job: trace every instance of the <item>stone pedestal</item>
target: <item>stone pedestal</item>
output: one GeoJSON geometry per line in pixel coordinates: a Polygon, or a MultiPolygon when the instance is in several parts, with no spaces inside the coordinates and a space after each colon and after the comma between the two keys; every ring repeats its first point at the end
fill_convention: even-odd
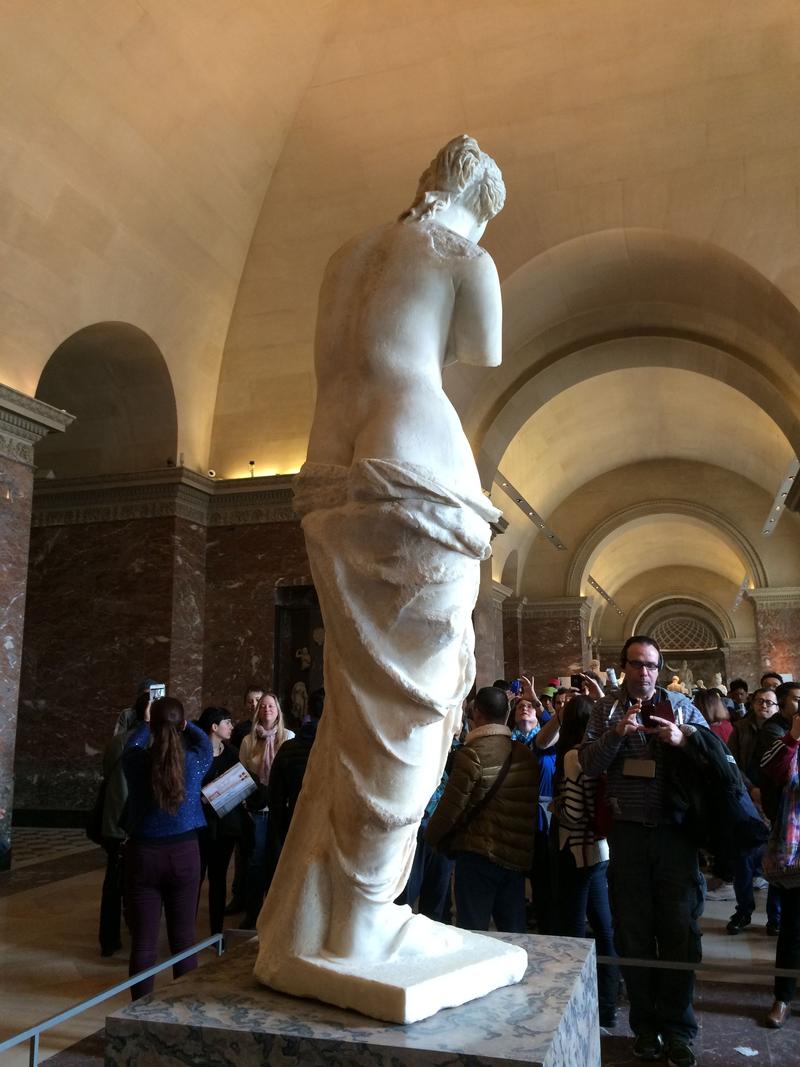
{"type": "Polygon", "coordinates": [[[794,679],[800,678],[800,587],[755,588],[748,595],[754,603],[757,640],[760,662],[760,673],[769,670],[792,675],[794,679]]]}
{"type": "Polygon", "coordinates": [[[72,421],[72,416],[0,384],[0,709],[0,811],[6,812],[0,816],[0,870],[8,869],[11,861],[11,820],[14,784],[14,760],[29,547],[33,477],[33,445],[50,431],[63,431],[72,421]]]}
{"type": "Polygon", "coordinates": [[[176,1067],[190,1063],[211,1067],[255,1067],[267,1064],[337,1067],[431,1067],[521,1065],[600,1067],[600,1053],[594,942],[575,939],[509,935],[496,935],[527,950],[530,963],[523,981],[456,1008],[447,1009],[424,1021],[407,1025],[386,1024],[320,1003],[283,996],[259,985],[252,974],[257,942],[252,941],[164,989],[106,1018],[107,1067],[176,1067]]]}

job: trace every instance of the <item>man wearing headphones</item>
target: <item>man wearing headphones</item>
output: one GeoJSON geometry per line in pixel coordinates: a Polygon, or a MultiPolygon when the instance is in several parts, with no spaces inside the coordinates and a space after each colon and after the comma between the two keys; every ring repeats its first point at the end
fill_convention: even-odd
{"type": "MultiPolygon", "coordinates": [[[[665,796],[665,746],[689,746],[696,729],[707,725],[700,711],[681,693],[670,693],[656,684],[663,662],[658,644],[648,636],[633,636],[623,646],[620,666],[626,677],[618,693],[596,702],[580,751],[580,766],[589,777],[607,774],[606,795],[613,813],[610,846],[609,886],[617,952],[625,958],[699,962],[701,956],[698,920],[703,908],[704,882],[698,866],[697,845],[684,827],[672,821],[665,796]]],[[[696,1062],[691,1046],[698,1030],[693,1009],[694,973],[629,967],[624,969],[630,1004],[630,1025],[635,1035],[634,1054],[644,1060],[660,1059],[666,1045],[668,1063],[675,1067],[692,1067],[696,1062]]]]}

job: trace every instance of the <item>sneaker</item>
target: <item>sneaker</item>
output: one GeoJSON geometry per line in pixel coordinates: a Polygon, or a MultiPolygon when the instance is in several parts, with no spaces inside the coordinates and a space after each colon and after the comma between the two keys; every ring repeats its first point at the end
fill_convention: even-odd
{"type": "Polygon", "coordinates": [[[769,884],[765,878],[761,876],[753,877],[753,890],[763,890],[767,889],[769,884]]]}
{"type": "Polygon", "coordinates": [[[664,1050],[664,1043],[660,1035],[656,1033],[643,1032],[635,1036],[633,1047],[633,1053],[636,1058],[648,1061],[654,1061],[660,1059],[664,1050]]]}
{"type": "Polygon", "coordinates": [[[771,922],[766,922],[766,932],[768,936],[777,937],[780,931],[779,924],[771,922]]]}
{"type": "Polygon", "coordinates": [[[697,1061],[692,1049],[689,1045],[681,1041],[672,1039],[669,1043],[667,1050],[667,1063],[672,1067],[696,1067],[697,1061]]]}
{"type": "Polygon", "coordinates": [[[734,935],[739,934],[742,930],[751,925],[751,917],[735,912],[726,926],[727,933],[734,935]]]}

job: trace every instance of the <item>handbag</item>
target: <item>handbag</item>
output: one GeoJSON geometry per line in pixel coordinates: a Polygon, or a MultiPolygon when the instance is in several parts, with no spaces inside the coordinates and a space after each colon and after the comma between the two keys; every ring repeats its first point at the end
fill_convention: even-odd
{"type": "Polygon", "coordinates": [[[786,889],[795,889],[800,887],[800,776],[798,772],[798,751],[795,747],[790,766],[789,779],[782,792],[777,813],[762,861],[763,874],[770,884],[786,889]]]}

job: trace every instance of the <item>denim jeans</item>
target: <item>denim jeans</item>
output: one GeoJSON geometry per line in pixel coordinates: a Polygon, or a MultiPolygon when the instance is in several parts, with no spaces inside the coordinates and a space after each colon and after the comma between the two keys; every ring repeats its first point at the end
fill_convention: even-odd
{"type": "MultiPolygon", "coordinates": [[[[585,938],[586,934],[587,915],[593,932],[598,956],[616,956],[608,894],[607,875],[608,862],[604,862],[579,868],[570,849],[566,848],[559,852],[559,923],[557,933],[564,936],[585,938]]],[[[598,997],[600,1010],[610,1011],[616,1007],[620,974],[617,966],[598,964],[598,997]]]]}
{"type": "Polygon", "coordinates": [[[424,831],[420,830],[417,837],[417,843],[413,863],[406,886],[396,900],[397,904],[408,904],[413,907],[419,901],[418,912],[433,920],[448,923],[450,919],[450,899],[451,881],[454,863],[450,858],[434,850],[424,839],[424,831]]]}
{"type": "MultiPolygon", "coordinates": [[[[617,953],[620,957],[695,962],[701,961],[701,936],[698,921],[703,909],[705,883],[698,865],[697,845],[685,830],[670,823],[653,827],[616,820],[610,835],[609,888],[617,953]]],[[[694,972],[623,967],[630,1004],[629,1023],[635,1034],[660,1032],[664,1037],[691,1043],[696,1035],[697,1027],[693,1006],[694,972]]]]}
{"type": "MultiPolygon", "coordinates": [[[[197,839],[176,842],[158,844],[129,841],[126,847],[125,862],[125,882],[132,941],[129,974],[134,975],[156,963],[162,905],[165,916],[170,952],[175,954],[195,944],[195,924],[200,878],[200,859],[197,839]]],[[[173,976],[177,978],[197,967],[197,956],[191,956],[173,966],[173,976]]],[[[151,976],[131,988],[131,995],[134,1000],[153,991],[154,980],[151,976]]]]}
{"type": "Polygon", "coordinates": [[[252,850],[249,855],[245,879],[244,899],[245,907],[245,916],[243,923],[249,926],[254,926],[260,912],[266,892],[270,884],[273,866],[270,862],[269,835],[269,815],[267,810],[252,814],[252,850]]]}
{"type": "MultiPolygon", "coordinates": [[[[750,918],[755,908],[755,901],[753,887],[753,880],[760,867],[762,857],[766,846],[759,846],[753,849],[740,853],[736,859],[734,875],[734,888],[736,899],[736,913],[750,918]]],[[[767,892],[766,909],[768,922],[777,926],[780,924],[781,912],[779,893],[775,886],[770,885],[767,892]]]]}
{"type": "Polygon", "coordinates": [[[464,929],[488,931],[492,918],[498,931],[517,933],[526,933],[524,873],[503,868],[482,855],[465,852],[456,855],[454,890],[458,926],[464,929]]]}

